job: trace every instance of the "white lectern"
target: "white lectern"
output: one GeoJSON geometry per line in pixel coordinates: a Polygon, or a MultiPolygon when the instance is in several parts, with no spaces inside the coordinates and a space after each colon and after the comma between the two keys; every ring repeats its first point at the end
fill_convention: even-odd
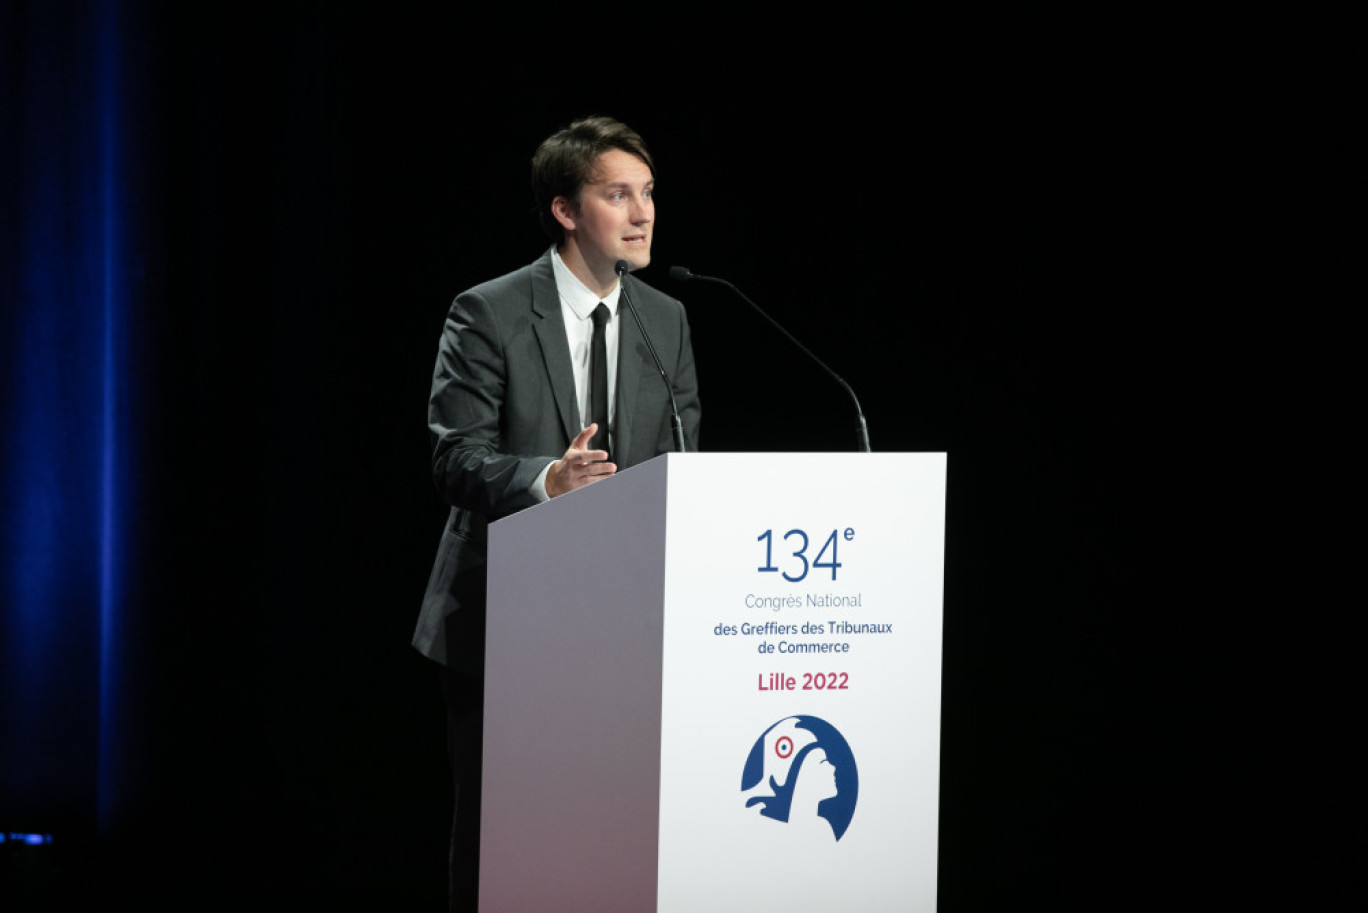
{"type": "Polygon", "coordinates": [[[935,910],[946,454],[669,454],[490,525],[480,906],[483,913],[698,911],[935,910]]]}

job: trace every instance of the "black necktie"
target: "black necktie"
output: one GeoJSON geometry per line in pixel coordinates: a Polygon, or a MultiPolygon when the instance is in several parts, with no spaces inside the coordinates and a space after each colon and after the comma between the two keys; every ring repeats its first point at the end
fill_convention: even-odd
{"type": "Polygon", "coordinates": [[[598,430],[589,444],[590,449],[607,451],[609,438],[608,375],[606,340],[606,325],[611,315],[606,305],[600,302],[592,313],[594,324],[591,349],[590,421],[598,423],[598,430]]]}

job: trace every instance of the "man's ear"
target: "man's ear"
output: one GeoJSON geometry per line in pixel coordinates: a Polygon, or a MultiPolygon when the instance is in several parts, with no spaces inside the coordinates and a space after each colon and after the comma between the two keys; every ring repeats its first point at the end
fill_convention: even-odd
{"type": "Polygon", "coordinates": [[[572,231],[576,228],[577,216],[576,208],[572,201],[563,196],[556,196],[551,203],[551,212],[556,221],[567,231],[572,231]]]}

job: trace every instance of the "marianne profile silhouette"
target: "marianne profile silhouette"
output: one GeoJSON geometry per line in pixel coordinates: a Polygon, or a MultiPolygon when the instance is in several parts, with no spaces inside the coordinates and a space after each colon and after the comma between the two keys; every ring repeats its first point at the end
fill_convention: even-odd
{"type": "Polygon", "coordinates": [[[858,791],[858,777],[853,756],[845,740],[835,728],[820,718],[809,716],[791,716],[776,722],[763,733],[750,751],[743,771],[741,787],[747,808],[758,806],[760,815],[798,827],[818,825],[824,820],[837,842],[845,834],[854,812],[858,791]]]}

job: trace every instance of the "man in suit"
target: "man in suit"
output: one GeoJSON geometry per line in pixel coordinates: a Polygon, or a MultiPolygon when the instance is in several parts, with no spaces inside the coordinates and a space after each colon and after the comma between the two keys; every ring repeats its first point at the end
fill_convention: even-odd
{"type": "MultiPolygon", "coordinates": [[[[439,665],[448,718],[448,743],[457,798],[451,842],[451,909],[475,909],[477,897],[487,523],[674,449],[669,394],[623,294],[633,303],[670,380],[689,450],[696,449],[700,409],[688,325],[682,304],[615,268],[622,260],[634,271],[649,264],[654,218],[654,163],[639,134],[614,119],[598,116],[573,123],[542,142],[532,161],[532,183],[540,219],[554,245],[532,264],[461,293],[452,304],[440,340],[428,411],[434,446],[432,469],[437,492],[450,507],[412,644],[439,665]]],[[[526,566],[534,570],[538,556],[529,553],[526,566]]]]}

